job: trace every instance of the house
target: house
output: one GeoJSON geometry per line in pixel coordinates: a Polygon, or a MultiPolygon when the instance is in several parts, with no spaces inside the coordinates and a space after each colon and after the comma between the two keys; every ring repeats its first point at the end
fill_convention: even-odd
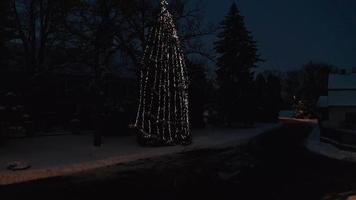
{"type": "Polygon", "coordinates": [[[329,74],[328,91],[328,96],[321,96],[318,103],[321,125],[325,127],[337,129],[356,129],[356,74],[352,73],[348,74],[329,74]]]}

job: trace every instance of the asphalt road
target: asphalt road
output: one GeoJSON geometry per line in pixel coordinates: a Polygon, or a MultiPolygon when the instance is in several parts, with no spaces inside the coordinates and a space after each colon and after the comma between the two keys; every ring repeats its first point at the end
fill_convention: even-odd
{"type": "Polygon", "coordinates": [[[204,150],[167,156],[152,160],[143,160],[123,166],[122,165],[65,178],[54,178],[45,180],[0,188],[0,196],[9,196],[17,199],[21,197],[43,199],[89,198],[106,199],[195,199],[269,199],[275,200],[296,199],[300,200],[313,199],[346,199],[348,195],[356,194],[356,164],[333,160],[308,152],[302,144],[312,129],[306,125],[300,124],[288,124],[277,130],[260,136],[247,145],[234,148],[215,150],[204,150]]]}

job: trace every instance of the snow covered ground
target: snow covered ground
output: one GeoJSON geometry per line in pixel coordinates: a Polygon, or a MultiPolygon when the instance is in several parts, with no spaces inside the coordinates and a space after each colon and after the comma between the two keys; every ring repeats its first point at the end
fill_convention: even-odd
{"type": "Polygon", "coordinates": [[[306,147],[311,151],[318,154],[331,158],[341,160],[356,162],[356,152],[344,151],[339,149],[333,145],[326,143],[320,141],[320,130],[316,123],[313,131],[306,142],[306,147]]]}
{"type": "Polygon", "coordinates": [[[280,124],[258,124],[256,128],[248,129],[209,129],[193,131],[193,144],[189,146],[157,147],[141,147],[137,145],[134,137],[109,137],[103,138],[103,146],[99,148],[93,146],[93,137],[90,135],[69,135],[7,140],[0,148],[0,185],[4,185],[23,182],[57,176],[63,176],[85,171],[129,162],[142,159],[147,159],[170,154],[209,148],[221,148],[240,145],[261,134],[280,126],[280,124]],[[26,162],[32,166],[30,169],[22,171],[10,171],[6,169],[7,165],[15,161],[26,162]]]}

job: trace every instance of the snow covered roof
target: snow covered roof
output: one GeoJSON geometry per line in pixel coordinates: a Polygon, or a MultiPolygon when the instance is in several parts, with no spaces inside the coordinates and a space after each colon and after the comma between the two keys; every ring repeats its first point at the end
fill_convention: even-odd
{"type": "Polygon", "coordinates": [[[330,74],[329,77],[328,89],[331,90],[335,90],[335,89],[339,90],[343,90],[343,89],[347,90],[354,89],[356,90],[356,74],[348,74],[344,75],[340,74],[330,74]]]}

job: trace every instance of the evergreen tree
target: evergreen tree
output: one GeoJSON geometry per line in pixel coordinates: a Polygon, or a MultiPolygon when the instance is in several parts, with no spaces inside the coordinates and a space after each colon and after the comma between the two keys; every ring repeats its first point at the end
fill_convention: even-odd
{"type": "Polygon", "coordinates": [[[219,103],[220,107],[220,112],[228,124],[231,125],[232,121],[235,120],[246,123],[250,123],[253,117],[253,112],[255,109],[254,101],[253,80],[254,74],[252,70],[260,60],[258,53],[257,46],[251,34],[245,27],[244,19],[235,3],[233,3],[229,13],[221,24],[221,31],[218,35],[218,40],[215,44],[215,49],[220,55],[217,62],[217,79],[219,86],[219,95],[220,99],[219,103]]]}

